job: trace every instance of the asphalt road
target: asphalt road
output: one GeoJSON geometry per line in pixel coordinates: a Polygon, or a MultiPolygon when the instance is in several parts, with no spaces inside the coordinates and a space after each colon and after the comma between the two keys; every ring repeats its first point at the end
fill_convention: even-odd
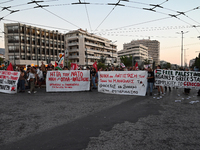
{"type": "MultiPolygon", "coordinates": [[[[77,119],[72,122],[64,124],[65,125],[58,126],[52,129],[38,133],[34,135],[29,136],[16,142],[10,143],[0,146],[1,150],[41,150],[50,150],[54,149],[59,150],[77,150],[86,148],[90,140],[90,137],[97,137],[100,133],[101,130],[108,131],[112,129],[115,124],[122,123],[126,121],[133,122],[137,122],[138,119],[142,117],[146,117],[150,115],[159,115],[159,110],[164,109],[158,104],[148,104],[141,102],[149,99],[149,97],[138,97],[134,96],[131,99],[118,105],[108,108],[96,113],[91,114],[81,118],[77,119]]],[[[112,95],[104,94],[102,95],[112,98],[112,95]]],[[[90,93],[94,96],[94,93],[98,94],[97,90],[90,93]]],[[[81,93],[82,97],[85,93],[81,93]]],[[[77,96],[80,93],[76,93],[77,96]]],[[[91,99],[95,99],[92,96],[91,99]]],[[[103,97],[97,97],[101,99],[103,97]]]]}

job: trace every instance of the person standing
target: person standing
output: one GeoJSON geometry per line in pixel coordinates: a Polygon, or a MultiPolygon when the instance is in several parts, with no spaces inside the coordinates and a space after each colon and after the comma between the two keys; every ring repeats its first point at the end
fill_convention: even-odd
{"type": "Polygon", "coordinates": [[[33,93],[31,92],[35,93],[38,91],[35,91],[35,82],[34,84],[35,80],[37,83],[37,80],[36,73],[34,68],[31,68],[28,79],[27,79],[30,83],[30,91],[28,91],[29,94],[33,93]]]}
{"type": "Polygon", "coordinates": [[[96,75],[96,71],[95,68],[92,68],[91,75],[93,87],[93,89],[97,89],[95,82],[96,75]]]}
{"type": "MultiPolygon", "coordinates": [[[[164,94],[163,87],[161,86],[157,86],[158,91],[158,95],[160,95],[160,89],[162,93],[162,96],[164,96],[164,94]]],[[[159,65],[158,64],[157,69],[161,69],[161,66],[159,65]]],[[[162,98],[162,97],[161,96],[161,98],[162,98]]]]}
{"type": "Polygon", "coordinates": [[[154,73],[150,67],[148,69],[147,85],[146,95],[148,95],[148,88],[150,88],[150,96],[152,96],[153,87],[154,79],[154,73]]]}
{"type": "Polygon", "coordinates": [[[88,91],[93,91],[91,90],[92,84],[91,77],[92,79],[91,71],[89,67],[87,67],[86,70],[90,71],[90,90],[88,91]]]}
{"type": "Polygon", "coordinates": [[[20,72],[19,83],[20,91],[18,92],[25,92],[25,80],[26,76],[25,78],[25,72],[23,68],[24,67],[20,67],[20,72]]]}
{"type": "Polygon", "coordinates": [[[36,79],[39,79],[38,86],[39,84],[39,88],[41,88],[41,85],[44,80],[43,73],[42,69],[41,68],[40,66],[37,71],[37,76],[38,78],[36,79]]]}

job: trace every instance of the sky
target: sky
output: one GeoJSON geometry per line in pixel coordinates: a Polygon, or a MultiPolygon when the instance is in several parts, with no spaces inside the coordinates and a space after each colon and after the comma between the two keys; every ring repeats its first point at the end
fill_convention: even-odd
{"type": "Polygon", "coordinates": [[[123,44],[131,42],[133,40],[148,39],[160,41],[160,60],[164,60],[174,64],[180,65],[181,61],[181,48],[182,36],[181,31],[183,31],[183,47],[185,56],[184,60],[188,63],[192,59],[198,56],[200,49],[200,38],[196,38],[200,35],[200,0],[194,0],[191,1],[187,0],[120,0],[82,0],[79,2],[79,0],[44,0],[42,2],[27,4],[33,0],[0,0],[0,23],[0,48],[4,48],[4,34],[2,33],[4,29],[4,23],[15,23],[17,22],[52,30],[57,30],[62,33],[66,33],[72,30],[76,30],[80,28],[113,41],[117,46],[119,51],[123,49],[123,44]],[[15,11],[19,9],[19,11],[11,13],[11,11],[15,11]],[[80,3],[86,2],[88,4],[80,4],[80,3]],[[43,7],[34,8],[39,5],[43,7]],[[10,10],[2,9],[6,7],[10,10]],[[74,3],[79,3],[79,4],[73,4],[74,3]]]}

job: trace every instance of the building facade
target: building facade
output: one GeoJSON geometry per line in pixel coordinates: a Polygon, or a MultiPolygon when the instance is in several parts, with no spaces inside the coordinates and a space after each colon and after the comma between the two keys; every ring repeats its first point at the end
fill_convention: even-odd
{"type": "Polygon", "coordinates": [[[130,44],[125,46],[124,45],[124,49],[120,51],[118,51],[118,57],[127,56],[131,56],[129,55],[133,56],[134,60],[134,61],[141,62],[145,60],[146,58],[148,61],[148,49],[147,47],[140,44],[136,45],[134,44],[130,44]]]}
{"type": "Polygon", "coordinates": [[[136,45],[141,44],[147,47],[148,49],[148,55],[152,57],[153,59],[154,62],[155,60],[155,65],[161,64],[160,63],[160,42],[156,40],[144,39],[142,40],[134,40],[129,43],[124,44],[124,49],[126,49],[126,48],[131,46],[132,45],[136,45]]]}
{"type": "Polygon", "coordinates": [[[108,65],[110,64],[117,65],[116,61],[117,57],[117,46],[107,39],[99,36],[97,36],[81,29],[79,29],[77,30],[68,32],[65,36],[66,42],[66,47],[68,51],[68,55],[67,59],[71,61],[72,63],[76,63],[79,65],[90,65],[90,66],[94,64],[94,62],[99,60],[102,58],[106,59],[105,64],[108,65]]]}
{"type": "Polygon", "coordinates": [[[12,23],[10,24],[4,24],[5,40],[5,59],[10,61],[12,64],[21,65],[28,65],[32,64],[36,65],[40,65],[42,60],[43,61],[45,65],[47,62],[52,62],[52,63],[58,60],[58,57],[59,53],[64,53],[65,48],[64,35],[64,34],[49,30],[35,27],[23,24],[17,23],[12,23]]]}

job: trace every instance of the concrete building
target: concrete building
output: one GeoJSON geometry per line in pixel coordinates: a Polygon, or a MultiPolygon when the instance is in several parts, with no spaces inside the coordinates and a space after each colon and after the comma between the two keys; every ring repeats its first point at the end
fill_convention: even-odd
{"type": "Polygon", "coordinates": [[[58,60],[58,57],[59,53],[64,53],[65,47],[64,38],[64,34],[49,30],[35,27],[23,24],[17,23],[12,23],[10,24],[4,24],[5,40],[5,59],[10,61],[12,64],[21,65],[25,65],[32,64],[36,65],[38,62],[39,66],[43,60],[45,65],[47,60],[52,62],[53,63],[58,60]],[[15,55],[15,60],[14,58],[15,55]]]}
{"type": "Polygon", "coordinates": [[[69,54],[67,58],[69,60],[73,63],[76,63],[80,65],[93,65],[95,61],[99,61],[102,56],[107,59],[106,60],[105,64],[107,65],[110,64],[117,65],[116,61],[117,57],[117,46],[107,39],[99,36],[97,36],[81,29],[79,29],[77,30],[68,32],[66,35],[66,47],[68,50],[68,54],[69,54]]]}
{"type": "Polygon", "coordinates": [[[124,49],[120,51],[118,51],[118,57],[124,56],[128,56],[133,55],[134,59],[134,61],[141,62],[145,60],[145,59],[148,60],[148,49],[147,47],[140,44],[136,45],[134,44],[130,44],[128,45],[124,45],[124,49]]]}
{"type": "Polygon", "coordinates": [[[152,57],[153,57],[153,61],[155,61],[155,65],[161,64],[160,63],[160,42],[156,40],[142,39],[144,40],[134,40],[129,43],[125,43],[124,45],[124,49],[126,49],[126,48],[131,46],[132,45],[136,45],[141,44],[147,47],[148,49],[148,55],[152,57]]]}

